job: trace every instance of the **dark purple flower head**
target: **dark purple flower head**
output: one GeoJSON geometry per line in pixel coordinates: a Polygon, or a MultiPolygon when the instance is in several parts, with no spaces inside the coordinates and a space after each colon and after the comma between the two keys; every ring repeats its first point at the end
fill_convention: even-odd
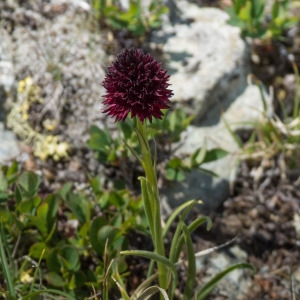
{"type": "Polygon", "coordinates": [[[163,115],[161,110],[169,107],[168,103],[170,102],[169,98],[173,95],[172,91],[168,88],[168,83],[169,77],[166,70],[163,69],[161,64],[157,62],[154,58],[140,50],[135,49],[125,50],[117,56],[116,61],[108,68],[108,72],[103,83],[103,85],[107,92],[103,97],[105,98],[103,104],[108,105],[104,112],[113,117],[116,117],[116,121],[120,120],[124,121],[130,112],[132,117],[137,116],[143,123],[147,118],[152,123],[152,117],[161,119],[163,115]]]}

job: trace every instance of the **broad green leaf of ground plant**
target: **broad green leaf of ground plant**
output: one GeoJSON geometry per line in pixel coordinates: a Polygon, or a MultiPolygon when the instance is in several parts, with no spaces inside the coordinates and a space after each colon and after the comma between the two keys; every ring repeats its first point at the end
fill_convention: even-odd
{"type": "Polygon", "coordinates": [[[39,242],[32,245],[29,250],[29,256],[34,259],[39,259],[44,251],[45,251],[45,258],[47,255],[47,247],[46,243],[42,242],[39,242]]]}
{"type": "Polygon", "coordinates": [[[116,154],[114,148],[114,141],[111,140],[110,134],[107,129],[105,131],[101,129],[96,126],[92,125],[90,128],[90,137],[87,142],[87,144],[91,149],[95,151],[97,158],[100,162],[113,161],[115,160],[116,154]]]}
{"type": "Polygon", "coordinates": [[[47,218],[49,207],[48,203],[43,203],[38,207],[36,216],[30,216],[30,220],[32,225],[36,226],[41,233],[45,238],[48,233],[47,218]]]}
{"type": "Polygon", "coordinates": [[[33,214],[35,210],[39,205],[41,202],[42,201],[40,197],[36,196],[33,196],[22,200],[17,207],[17,210],[21,213],[33,214]]]}
{"type": "MultiPolygon", "coordinates": [[[[46,198],[40,206],[41,199],[38,197],[32,197],[21,202],[19,206],[23,208],[22,212],[26,212],[24,207],[22,207],[23,202],[30,203],[26,205],[34,204],[33,198],[38,198],[36,199],[40,201],[34,207],[34,208],[38,206],[37,210],[35,215],[28,216],[29,221],[31,226],[36,226],[44,238],[46,242],[51,239],[52,235],[54,234],[57,217],[58,203],[58,199],[55,195],[51,194],[46,198]]],[[[28,207],[32,210],[30,206],[28,207]]]]}
{"type": "Polygon", "coordinates": [[[103,217],[98,217],[94,219],[93,218],[90,228],[90,238],[91,244],[93,248],[97,253],[98,255],[102,256],[104,252],[104,247],[102,244],[101,247],[98,245],[98,233],[99,229],[106,225],[107,225],[107,220],[103,217]]]}
{"type": "Polygon", "coordinates": [[[174,180],[179,181],[183,181],[185,178],[185,173],[186,169],[181,159],[176,157],[174,157],[166,164],[165,169],[165,175],[166,179],[173,181],[174,180]]]}
{"type": "Polygon", "coordinates": [[[64,245],[66,246],[59,247],[49,250],[46,260],[47,267],[50,272],[54,272],[59,274],[61,272],[66,273],[71,272],[71,274],[79,270],[80,267],[79,254],[76,248],[72,246],[68,245],[64,245]]]}
{"type": "Polygon", "coordinates": [[[21,188],[21,192],[24,196],[28,197],[32,196],[36,194],[40,183],[40,177],[33,172],[29,171],[23,171],[18,178],[18,184],[21,188]]]}
{"type": "Polygon", "coordinates": [[[71,274],[69,280],[68,287],[71,291],[72,290],[82,287],[86,281],[87,278],[86,277],[85,273],[82,271],[78,271],[76,272],[71,274]]]}
{"type": "Polygon", "coordinates": [[[64,245],[66,246],[61,247],[59,252],[58,253],[59,257],[60,255],[60,259],[66,269],[71,270],[69,271],[74,270],[74,271],[78,270],[79,264],[79,255],[78,251],[74,247],[69,245],[64,245]]]}
{"type": "Polygon", "coordinates": [[[8,182],[8,184],[10,184],[14,183],[17,178],[18,174],[18,164],[15,160],[10,166],[2,166],[2,168],[1,169],[4,174],[5,175],[8,182]]]}
{"type": "Polygon", "coordinates": [[[90,238],[91,244],[93,248],[100,257],[104,256],[106,242],[109,241],[107,246],[111,253],[109,254],[113,254],[112,250],[117,250],[121,247],[125,240],[122,234],[121,230],[108,224],[104,217],[97,217],[92,221],[90,229],[90,238]]]}
{"type": "Polygon", "coordinates": [[[79,194],[77,193],[69,192],[66,196],[64,200],[65,200],[66,204],[69,208],[74,214],[80,223],[83,224],[90,220],[91,216],[91,210],[90,208],[91,204],[84,195],[79,194]]]}
{"type": "Polygon", "coordinates": [[[48,272],[46,275],[46,281],[51,285],[57,287],[63,287],[65,284],[65,282],[61,275],[57,274],[59,273],[53,272],[48,272]]]}

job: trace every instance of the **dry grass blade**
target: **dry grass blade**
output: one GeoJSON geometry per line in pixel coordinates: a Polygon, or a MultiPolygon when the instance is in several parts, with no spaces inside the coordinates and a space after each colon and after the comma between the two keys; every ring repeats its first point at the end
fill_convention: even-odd
{"type": "MultiPolygon", "coordinates": [[[[237,238],[236,237],[221,245],[210,248],[199,252],[195,253],[195,258],[207,255],[211,253],[221,249],[230,245],[235,242],[237,238]]],[[[177,266],[187,261],[188,260],[181,260],[177,262],[176,265],[177,266]]]]}

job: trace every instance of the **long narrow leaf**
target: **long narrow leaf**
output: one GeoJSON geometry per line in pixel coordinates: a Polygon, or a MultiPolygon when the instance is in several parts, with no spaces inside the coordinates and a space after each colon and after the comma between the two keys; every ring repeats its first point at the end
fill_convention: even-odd
{"type": "Polygon", "coordinates": [[[165,257],[164,257],[153,252],[141,250],[127,250],[125,251],[124,251],[119,252],[123,255],[132,255],[144,257],[155,261],[163,264],[169,268],[170,268],[174,277],[177,278],[177,274],[175,266],[170,260],[165,257]]]}
{"type": "Polygon", "coordinates": [[[0,236],[0,256],[2,268],[2,271],[8,286],[8,288],[9,294],[12,299],[15,299],[16,297],[15,289],[14,288],[12,275],[8,265],[7,258],[4,248],[3,243],[4,239],[3,238],[4,234],[3,225],[1,221],[0,236]]]}
{"type": "Polygon", "coordinates": [[[159,292],[162,294],[165,300],[169,300],[168,296],[165,290],[157,286],[153,286],[148,288],[135,300],[146,300],[151,299],[152,296],[159,292]]]}
{"type": "MultiPolygon", "coordinates": [[[[192,200],[194,201],[189,201],[188,205],[184,206],[183,204],[178,211],[174,216],[174,219],[184,207],[184,211],[177,224],[177,226],[173,237],[170,251],[169,258],[172,263],[176,263],[179,255],[177,255],[181,250],[183,246],[183,243],[179,244],[178,242],[180,238],[182,229],[183,224],[185,226],[184,221],[188,214],[197,202],[196,200],[192,200]]],[[[174,295],[175,289],[177,285],[177,280],[173,280],[170,285],[169,292],[169,296],[172,300],[174,295]]],[[[171,214],[171,219],[174,220],[171,214]]],[[[168,276],[171,280],[169,273],[168,276]]]]}
{"type": "Polygon", "coordinates": [[[71,300],[75,300],[77,299],[73,297],[68,294],[58,290],[52,289],[44,289],[32,293],[23,297],[22,300],[30,300],[33,296],[38,295],[46,294],[48,293],[55,294],[63,296],[67,299],[71,300]]]}
{"type": "Polygon", "coordinates": [[[163,235],[164,237],[170,228],[172,224],[175,219],[180,213],[180,212],[193,203],[197,204],[197,203],[201,204],[202,203],[201,200],[192,200],[188,201],[176,208],[170,216],[167,221],[163,231],[163,235]]]}
{"type": "MultiPolygon", "coordinates": [[[[194,231],[201,225],[205,222],[207,222],[207,230],[210,230],[212,223],[211,219],[208,217],[204,216],[193,221],[188,227],[188,231],[191,233],[194,231]]],[[[184,243],[184,235],[181,235],[177,243],[177,251],[175,252],[174,261],[175,262],[177,262],[178,261],[181,249],[184,243]]]]}
{"type": "Polygon", "coordinates": [[[222,114],[222,119],[224,123],[225,127],[228,131],[236,143],[237,143],[238,147],[242,149],[243,147],[243,143],[239,136],[233,131],[227,121],[223,115],[222,114]]]}
{"type": "Polygon", "coordinates": [[[153,208],[151,202],[151,200],[149,196],[147,184],[147,179],[144,177],[139,177],[138,179],[140,180],[141,184],[141,188],[143,200],[144,208],[148,222],[151,233],[152,238],[153,237],[155,233],[154,232],[154,228],[153,212],[153,208]]]}
{"type": "Polygon", "coordinates": [[[196,264],[195,255],[192,242],[191,236],[189,231],[185,224],[184,224],[182,228],[185,241],[187,250],[188,269],[187,272],[187,279],[185,287],[184,292],[183,300],[189,300],[192,298],[195,281],[196,275],[196,264]]]}
{"type": "Polygon", "coordinates": [[[128,143],[124,140],[123,141],[126,146],[137,159],[140,163],[143,167],[143,162],[140,156],[128,143]]]}
{"type": "Polygon", "coordinates": [[[254,267],[250,264],[246,263],[239,263],[229,267],[223,271],[219,273],[205,284],[198,292],[197,295],[197,300],[201,300],[206,298],[211,292],[215,287],[221,279],[231,272],[235,270],[242,269],[251,269],[254,273],[255,271],[254,267]]]}
{"type": "Polygon", "coordinates": [[[120,292],[122,296],[122,299],[126,300],[130,300],[130,298],[125,290],[119,282],[112,276],[112,278],[118,287],[120,292]]]}
{"type": "Polygon", "coordinates": [[[153,281],[157,279],[158,275],[157,273],[155,274],[154,274],[149,277],[138,286],[135,290],[132,296],[131,297],[132,300],[135,300],[138,296],[140,294],[146,289],[147,289],[152,282],[153,281]]]}

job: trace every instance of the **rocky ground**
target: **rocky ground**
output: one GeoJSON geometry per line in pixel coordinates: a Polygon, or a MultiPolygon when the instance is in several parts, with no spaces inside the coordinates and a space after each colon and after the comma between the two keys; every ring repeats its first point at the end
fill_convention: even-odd
{"type": "MultiPolygon", "coordinates": [[[[44,177],[46,189],[53,190],[66,181],[85,182],[88,172],[99,172],[91,153],[87,151],[84,143],[89,125],[97,123],[103,126],[104,121],[100,114],[101,106],[99,100],[102,93],[99,78],[103,78],[103,66],[109,64],[100,60],[105,58],[102,49],[109,50],[114,56],[122,47],[140,43],[122,33],[115,34],[113,41],[110,35],[97,32],[94,22],[89,23],[92,33],[88,36],[75,32],[73,15],[66,5],[49,6],[46,2],[42,5],[36,5],[34,1],[28,1],[16,9],[8,3],[0,3],[0,15],[6,30],[10,34],[15,47],[24,53],[15,56],[15,72],[17,81],[29,75],[44,88],[43,94],[44,100],[52,105],[45,106],[42,112],[56,127],[53,131],[73,146],[70,158],[65,163],[57,163],[51,159],[45,162],[32,156],[32,147],[23,145],[23,151],[26,155],[21,158],[24,168],[38,171],[44,177]],[[99,43],[102,47],[89,55],[85,53],[93,43],[99,43]],[[79,43],[80,52],[65,51],[69,45],[79,43]],[[54,54],[45,46],[49,40],[57,46],[54,54]],[[58,15],[63,21],[53,27],[51,21],[58,15]],[[36,63],[30,64],[23,60],[25,52],[36,63]],[[42,56],[47,63],[40,65],[35,57],[42,56]],[[81,67],[88,63],[90,72],[83,73],[81,67]],[[44,26],[46,31],[36,31],[37,26],[44,26]],[[87,91],[85,87],[86,82],[94,88],[87,91]],[[62,58],[66,63],[59,65],[62,58]],[[58,102],[63,97],[64,103],[58,102]],[[23,43],[25,47],[16,44],[23,43]],[[60,79],[53,82],[53,78],[60,79]]],[[[300,204],[299,181],[300,171],[296,168],[285,170],[282,166],[286,161],[282,154],[271,158],[241,162],[237,179],[232,189],[232,194],[218,210],[212,214],[213,227],[211,231],[200,230],[193,236],[196,248],[199,251],[222,244],[234,238],[239,252],[236,256],[253,264],[257,271],[253,276],[247,273],[244,285],[237,286],[233,294],[221,286],[209,299],[297,299],[300,295],[300,204]]],[[[292,53],[300,67],[300,36],[299,31],[291,32],[286,42],[276,42],[267,44],[254,42],[253,53],[260,58],[259,62],[252,65],[254,74],[266,83],[274,85],[276,96],[285,91],[288,101],[292,101],[295,88],[295,80],[287,57],[287,53],[292,53]]],[[[31,110],[31,126],[41,132],[50,132],[49,126],[34,118],[41,112],[39,103],[35,103],[31,110]]],[[[229,1],[199,1],[192,1],[202,5],[212,5],[224,8],[229,1]]],[[[199,269],[199,284],[209,269],[201,265],[199,269]]],[[[234,255],[229,253],[232,246],[223,251],[227,256],[234,255]]],[[[136,269],[132,267],[132,278],[139,276],[134,273],[136,269]]],[[[208,260],[216,257],[217,253],[208,256],[208,260]]],[[[9,103],[8,110],[12,109],[9,103]]],[[[239,285],[239,281],[234,282],[239,285]]]]}

